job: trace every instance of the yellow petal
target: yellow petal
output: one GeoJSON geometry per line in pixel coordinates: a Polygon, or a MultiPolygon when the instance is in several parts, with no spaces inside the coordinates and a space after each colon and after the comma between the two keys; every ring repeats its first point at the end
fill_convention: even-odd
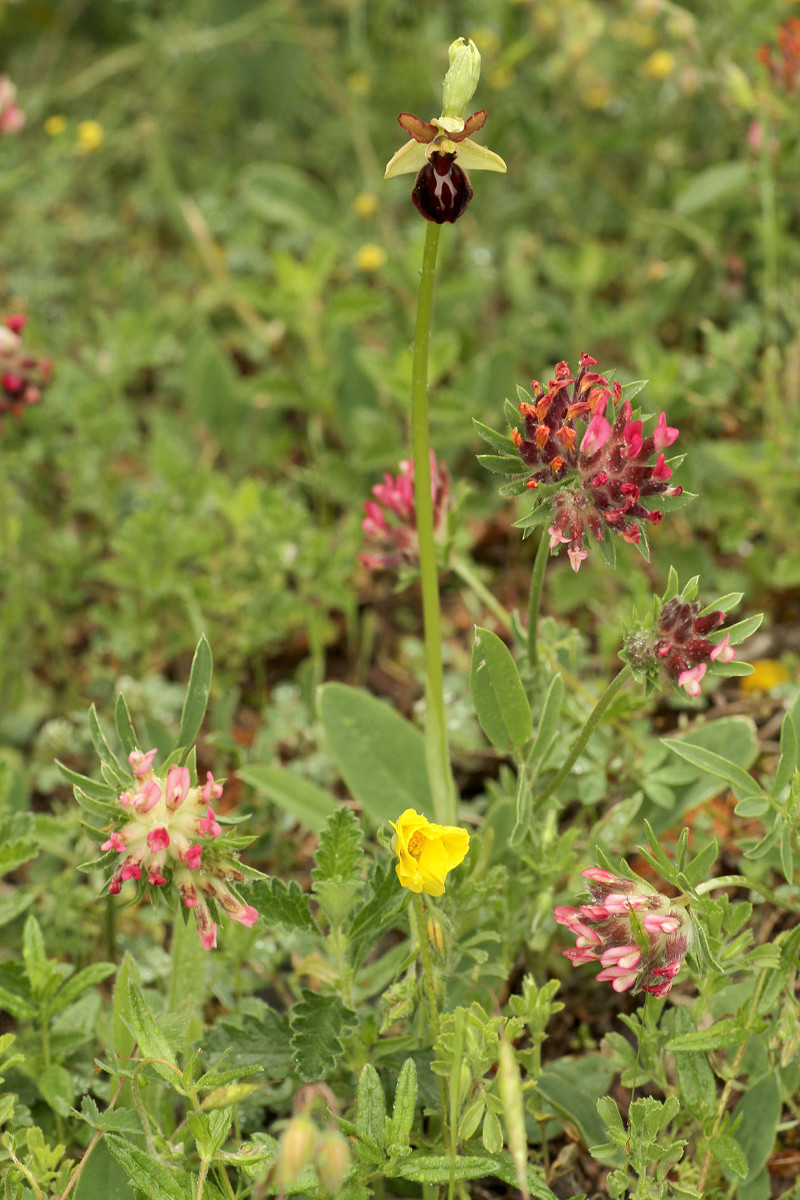
{"type": "Polygon", "coordinates": [[[486,170],[501,173],[506,173],[507,167],[504,161],[501,157],[484,146],[474,142],[468,138],[458,143],[458,164],[465,170],[486,170]]]}

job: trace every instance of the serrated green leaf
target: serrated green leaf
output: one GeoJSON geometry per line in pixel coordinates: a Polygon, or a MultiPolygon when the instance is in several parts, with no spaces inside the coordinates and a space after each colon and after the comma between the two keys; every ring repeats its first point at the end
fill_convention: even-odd
{"type": "Polygon", "coordinates": [[[313,992],[309,989],[303,989],[300,1000],[291,1011],[290,1018],[292,1033],[291,1041],[295,1068],[304,1081],[323,1081],[335,1067],[344,1050],[341,1038],[356,1022],[356,1015],[337,997],[313,992]]]}
{"type": "Polygon", "coordinates": [[[339,683],[330,683],[319,688],[318,706],[329,749],[350,791],[369,815],[378,821],[395,820],[407,808],[430,814],[432,807],[423,735],[389,706],[366,692],[339,683]]]}
{"type": "Polygon", "coordinates": [[[0,875],[13,871],[26,862],[35,857],[39,850],[39,841],[33,838],[22,838],[6,841],[0,844],[0,875]]]}
{"type": "Polygon", "coordinates": [[[174,749],[183,749],[180,762],[184,764],[199,732],[207,707],[213,672],[213,661],[210,647],[206,638],[202,636],[197,645],[192,662],[188,687],[182,711],[178,735],[174,749]]]}
{"type": "Polygon", "coordinates": [[[685,1051],[694,1053],[705,1052],[728,1046],[741,1045],[748,1036],[748,1030],[739,1023],[736,1018],[731,1017],[722,1019],[708,1029],[693,1032],[671,1038],[666,1044],[665,1049],[674,1053],[685,1051]]]}
{"type": "Polygon", "coordinates": [[[260,764],[249,764],[237,770],[237,777],[278,805],[313,832],[320,833],[328,817],[340,806],[340,802],[321,788],[288,769],[260,764]]]}
{"type": "Polygon", "coordinates": [[[532,736],[532,718],[531,709],[514,660],[507,646],[495,633],[476,626],[470,669],[470,690],[478,719],[485,734],[496,748],[502,752],[521,746],[532,736]]]}
{"type": "Polygon", "coordinates": [[[105,1140],[101,1139],[94,1148],[87,1161],[83,1164],[74,1193],[70,1193],[71,1200],[93,1200],[131,1200],[132,1194],[127,1174],[108,1149],[105,1140]]]}
{"type": "Polygon", "coordinates": [[[141,1120],[135,1110],[117,1107],[100,1112],[94,1099],[88,1095],[84,1095],[81,1101],[81,1112],[77,1113],[73,1108],[73,1114],[94,1128],[103,1132],[128,1133],[135,1135],[141,1134],[142,1130],[141,1120]]]}
{"type": "MultiPolygon", "coordinates": [[[[191,1177],[174,1169],[170,1170],[145,1151],[114,1134],[108,1134],[105,1140],[106,1144],[114,1157],[123,1168],[133,1184],[144,1192],[150,1200],[196,1200],[195,1190],[191,1177]]],[[[205,1193],[210,1199],[210,1192],[205,1193]]]]}
{"type": "Polygon", "coordinates": [[[354,813],[343,804],[329,818],[320,838],[315,857],[315,866],[312,871],[313,890],[318,891],[321,884],[329,882],[341,883],[361,880],[363,859],[362,840],[363,834],[360,824],[354,813]]]}
{"type": "MultiPolygon", "coordinates": [[[[453,1159],[447,1155],[434,1155],[421,1152],[415,1152],[397,1164],[395,1175],[410,1181],[425,1184],[447,1184],[451,1178],[457,1182],[494,1176],[513,1187],[517,1186],[514,1164],[510,1154],[506,1151],[496,1155],[461,1155],[453,1159]]],[[[528,1167],[527,1184],[530,1194],[538,1200],[556,1200],[556,1196],[532,1170],[528,1167]]]]}
{"type": "Polygon", "coordinates": [[[409,1137],[414,1121],[417,1093],[417,1078],[416,1065],[413,1059],[409,1057],[405,1061],[401,1069],[396,1088],[391,1126],[390,1139],[391,1146],[404,1147],[409,1146],[409,1137]]]}
{"type": "Polygon", "coordinates": [[[43,937],[40,925],[33,914],[28,915],[23,932],[23,959],[27,976],[33,994],[36,998],[43,993],[49,973],[43,937]]]}
{"type": "Polygon", "coordinates": [[[316,927],[312,918],[307,895],[303,893],[297,881],[291,880],[288,884],[276,877],[266,879],[258,879],[249,885],[249,892],[252,902],[268,925],[280,925],[289,930],[299,930],[311,933],[316,932],[316,927]]]}
{"type": "Polygon", "coordinates": [[[368,1063],[363,1068],[359,1077],[356,1092],[356,1108],[355,1125],[356,1135],[370,1147],[377,1148],[380,1162],[384,1158],[382,1153],[385,1142],[386,1124],[385,1098],[378,1073],[372,1065],[368,1063]]]}
{"type": "Polygon", "coordinates": [[[174,1087],[180,1076],[175,1056],[164,1035],[157,1025],[135,981],[129,977],[128,984],[128,1004],[131,1026],[137,1042],[140,1057],[153,1060],[153,1068],[169,1083],[174,1087]]]}

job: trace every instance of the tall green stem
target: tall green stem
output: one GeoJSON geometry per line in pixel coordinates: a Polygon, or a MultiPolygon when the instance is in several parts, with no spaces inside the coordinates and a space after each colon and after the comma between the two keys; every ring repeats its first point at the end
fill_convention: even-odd
{"type": "Polygon", "coordinates": [[[422,598],[426,667],[426,753],[435,817],[441,823],[452,824],[456,817],[455,792],[451,774],[444,701],[438,573],[436,555],[430,469],[430,445],[427,390],[429,345],[432,316],[433,294],[440,225],[428,222],[420,280],[413,355],[411,402],[412,445],[422,598]]]}
{"type": "MultiPolygon", "coordinates": [[[[412,904],[416,927],[416,936],[423,972],[423,981],[427,1004],[433,1044],[438,1039],[440,1028],[436,984],[430,947],[428,940],[423,906],[420,894],[414,894],[412,904]]],[[[445,1143],[446,1139],[448,1105],[447,1104],[447,1091],[443,1077],[437,1074],[442,1125],[445,1143]]]]}
{"type": "Polygon", "coordinates": [[[632,669],[629,663],[614,678],[598,701],[571,747],[566,759],[552,781],[534,800],[534,806],[538,805],[555,792],[567,776],[578,758],[585,748],[612,701],[632,676],[632,669]]]}
{"type": "Polygon", "coordinates": [[[549,554],[549,546],[546,531],[542,530],[535,558],[531,579],[528,609],[528,659],[531,666],[536,666],[538,661],[538,630],[544,574],[549,554]]]}

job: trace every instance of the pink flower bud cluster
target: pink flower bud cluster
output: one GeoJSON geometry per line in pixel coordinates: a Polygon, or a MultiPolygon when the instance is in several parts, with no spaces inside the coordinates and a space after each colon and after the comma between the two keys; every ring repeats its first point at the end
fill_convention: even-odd
{"type": "Polygon", "coordinates": [[[50,380],[51,365],[48,359],[38,359],[24,349],[20,335],[27,322],[27,316],[17,314],[5,316],[0,324],[0,415],[10,412],[15,417],[19,417],[26,406],[37,403],[40,399],[42,390],[50,380]]]}
{"type": "MultiPolygon", "coordinates": [[[[372,489],[373,500],[365,502],[362,528],[367,540],[367,549],[358,556],[369,569],[390,568],[418,564],[419,550],[416,510],[414,499],[414,463],[406,460],[400,462],[400,473],[396,478],[386,472],[383,484],[376,484],[372,489]]],[[[450,478],[444,462],[437,463],[432,451],[430,457],[431,483],[435,536],[441,540],[446,534],[450,495],[450,478]]]]}
{"type": "Polygon", "coordinates": [[[719,643],[712,643],[706,635],[720,627],[726,616],[720,609],[700,616],[700,603],[691,603],[681,596],[676,596],[667,602],[660,611],[657,623],[657,639],[654,647],[655,655],[668,676],[692,698],[700,694],[702,681],[709,661],[726,663],[735,659],[735,650],[730,646],[728,633],[719,643]]]}
{"type": "Polygon", "coordinates": [[[645,507],[641,500],[654,495],[678,496],[683,488],[668,485],[672,474],[663,452],[678,438],[678,429],[667,425],[664,412],[659,415],[653,433],[644,435],[642,420],[633,420],[630,402],[622,399],[618,381],[611,386],[604,376],[591,370],[598,362],[587,354],[580,355],[580,371],[573,377],[567,362],[559,363],[546,392],[537,380],[532,381],[534,403],[524,401],[518,406],[523,419],[522,430],[512,429],[512,439],[523,462],[532,472],[526,486],[534,491],[541,484],[565,484],[549,497],[553,520],[548,530],[551,550],[564,543],[574,572],[587,556],[583,538],[588,531],[599,543],[608,529],[633,545],[641,542],[641,523],[660,524],[663,512],[645,507]],[[584,426],[582,436],[576,420],[584,426]]]}
{"type": "Polygon", "coordinates": [[[614,991],[643,990],[657,997],[665,996],[669,991],[690,945],[691,929],[687,912],[681,907],[672,905],[668,898],[641,885],[600,868],[590,868],[580,872],[589,882],[590,903],[577,908],[559,906],[554,909],[555,920],[576,935],[576,946],[562,952],[574,965],[596,961],[602,968],[595,978],[610,983],[614,991]],[[637,941],[631,914],[635,911],[647,942],[643,949],[637,941]]]}
{"type": "Polygon", "coordinates": [[[125,817],[123,826],[110,834],[100,849],[117,853],[119,860],[108,886],[110,894],[118,894],[125,880],[146,878],[147,883],[157,888],[174,885],[187,909],[192,909],[201,941],[206,950],[215,948],[217,927],[209,903],[218,906],[234,920],[251,927],[259,915],[256,909],[243,903],[227,885],[240,882],[245,878],[228,855],[220,852],[214,844],[222,832],[211,804],[221,798],[223,790],[209,771],[205,785],[192,788],[189,769],[172,765],[164,776],[153,773],[152,765],[156,749],[146,753],[136,750],[128,755],[136,784],[131,790],[122,792],[118,799],[125,817]]]}
{"type": "Polygon", "coordinates": [[[17,93],[16,87],[6,75],[0,75],[0,136],[16,133],[25,126],[25,116],[16,101],[17,93]]]}

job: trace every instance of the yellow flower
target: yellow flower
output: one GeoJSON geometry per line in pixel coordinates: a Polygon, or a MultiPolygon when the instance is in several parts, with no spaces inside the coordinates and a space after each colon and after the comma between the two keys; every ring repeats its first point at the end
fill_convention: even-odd
{"type": "Polygon", "coordinates": [[[643,66],[644,73],[649,79],[658,80],[666,78],[674,71],[676,64],[674,55],[668,50],[663,49],[654,51],[645,62],[643,66]]]}
{"type": "Polygon", "coordinates": [[[752,661],[752,665],[755,669],[752,675],[742,677],[739,681],[740,690],[747,692],[770,691],[791,679],[791,674],[784,664],[773,659],[760,659],[752,661]]]}
{"type": "Polygon", "coordinates": [[[361,218],[366,219],[374,216],[378,208],[378,200],[375,194],[371,192],[363,191],[358,194],[353,203],[354,212],[361,218]]]}
{"type": "Polygon", "coordinates": [[[44,123],[44,129],[47,134],[52,137],[56,137],[60,135],[65,131],[67,124],[67,120],[64,115],[58,114],[47,118],[44,123]]]}
{"type": "Polygon", "coordinates": [[[89,120],[78,123],[76,132],[79,150],[83,153],[91,153],[97,150],[104,140],[104,132],[100,123],[94,120],[89,120]]]}
{"type": "Polygon", "coordinates": [[[396,868],[398,878],[402,886],[413,892],[438,896],[444,893],[447,873],[462,862],[469,848],[469,833],[464,829],[433,824],[412,809],[407,809],[399,818],[397,823],[390,822],[395,831],[393,848],[399,859],[396,868]]]}
{"type": "Polygon", "coordinates": [[[362,271],[369,272],[373,272],[377,271],[385,264],[387,256],[385,251],[381,246],[371,243],[367,243],[360,247],[356,256],[356,264],[362,271]]]}

